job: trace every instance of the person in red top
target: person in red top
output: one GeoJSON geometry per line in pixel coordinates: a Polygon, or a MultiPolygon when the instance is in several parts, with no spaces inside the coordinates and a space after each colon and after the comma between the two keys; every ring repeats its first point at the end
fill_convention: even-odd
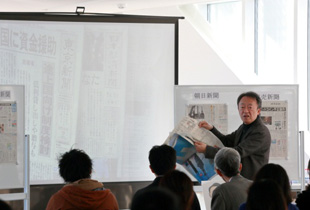
{"type": "Polygon", "coordinates": [[[86,210],[117,210],[119,209],[117,201],[115,197],[112,192],[108,189],[104,188],[102,183],[95,180],[90,179],[92,170],[92,161],[88,155],[82,150],[72,149],[61,156],[59,160],[59,171],[60,175],[64,180],[67,184],[61,189],[51,197],[47,205],[46,210],[70,210],[74,209],[76,210],[81,209],[86,210]]]}

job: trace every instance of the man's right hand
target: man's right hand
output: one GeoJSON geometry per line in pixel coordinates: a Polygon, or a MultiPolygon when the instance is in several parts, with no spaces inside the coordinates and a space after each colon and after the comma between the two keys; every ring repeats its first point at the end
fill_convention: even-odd
{"type": "Polygon", "coordinates": [[[204,128],[208,130],[212,130],[213,128],[213,126],[205,121],[201,121],[201,123],[200,121],[198,125],[200,128],[204,128]]]}
{"type": "Polygon", "coordinates": [[[199,142],[195,142],[194,145],[196,149],[196,151],[200,153],[204,153],[206,150],[207,145],[205,143],[199,142]]]}

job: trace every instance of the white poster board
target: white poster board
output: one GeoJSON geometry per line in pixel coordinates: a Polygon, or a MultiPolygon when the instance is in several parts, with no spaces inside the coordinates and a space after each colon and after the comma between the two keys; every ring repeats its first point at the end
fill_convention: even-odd
{"type": "Polygon", "coordinates": [[[257,93],[261,96],[263,103],[261,114],[264,122],[271,132],[272,140],[270,157],[269,162],[279,164],[285,168],[292,183],[299,180],[299,168],[298,135],[299,131],[298,126],[298,85],[220,85],[218,86],[175,86],[175,125],[186,115],[191,114],[194,116],[201,116],[201,111],[206,117],[203,119],[208,120],[207,115],[214,115],[214,119],[215,123],[222,124],[222,129],[223,133],[230,133],[236,130],[242,123],[237,108],[237,98],[242,92],[253,91],[257,93]],[[189,111],[197,109],[193,114],[189,111]],[[192,109],[193,105],[197,107],[192,109]],[[209,107],[213,104],[212,109],[209,107]]]}

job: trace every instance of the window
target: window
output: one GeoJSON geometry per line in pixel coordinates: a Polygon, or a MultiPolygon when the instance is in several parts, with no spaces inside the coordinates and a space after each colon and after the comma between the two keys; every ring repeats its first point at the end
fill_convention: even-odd
{"type": "Polygon", "coordinates": [[[201,4],[197,5],[198,9],[210,26],[212,31],[212,39],[217,46],[224,55],[231,61],[238,61],[240,58],[240,52],[242,44],[243,37],[242,32],[242,1],[229,1],[227,2],[211,3],[205,4],[201,4]]]}
{"type": "Polygon", "coordinates": [[[282,83],[294,83],[294,73],[294,1],[288,0],[257,0],[257,31],[256,29],[257,37],[257,52],[256,56],[257,62],[257,74],[261,77],[265,78],[268,81],[275,83],[275,79],[281,74],[281,80],[276,80],[282,83]]]}

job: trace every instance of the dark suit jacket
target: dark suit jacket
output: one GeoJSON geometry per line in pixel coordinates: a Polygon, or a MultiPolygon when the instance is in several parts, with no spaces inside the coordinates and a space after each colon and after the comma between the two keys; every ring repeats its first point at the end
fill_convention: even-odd
{"type": "MultiPolygon", "coordinates": [[[[234,132],[228,135],[224,135],[220,132],[214,127],[211,132],[221,140],[225,147],[231,147],[237,150],[241,157],[241,162],[243,166],[241,173],[242,176],[248,179],[253,179],[257,171],[264,165],[268,163],[270,150],[271,138],[270,133],[267,127],[263,123],[259,116],[251,125],[245,134],[241,136],[244,124],[243,124],[234,132]]],[[[207,146],[205,154],[205,158],[211,158],[213,159],[219,148],[215,148],[210,146],[207,146]]]]}
{"type": "Polygon", "coordinates": [[[240,175],[238,175],[231,178],[230,182],[225,183],[220,185],[213,191],[211,203],[211,210],[238,210],[240,205],[245,202],[246,202],[247,198],[247,191],[252,182],[252,181],[249,180],[245,178],[240,175]]]}
{"type": "MultiPolygon", "coordinates": [[[[141,189],[137,191],[135,195],[133,196],[136,196],[145,191],[154,187],[158,187],[160,182],[161,177],[156,177],[154,181],[149,185],[144,188],[141,189]]],[[[195,192],[194,196],[194,200],[192,205],[191,210],[198,210],[202,209],[200,207],[199,201],[195,192]]]]}
{"type": "Polygon", "coordinates": [[[298,194],[296,201],[296,203],[297,207],[301,210],[305,210],[309,209],[310,205],[310,188],[308,185],[307,190],[303,191],[301,192],[303,193],[298,194]]]}

